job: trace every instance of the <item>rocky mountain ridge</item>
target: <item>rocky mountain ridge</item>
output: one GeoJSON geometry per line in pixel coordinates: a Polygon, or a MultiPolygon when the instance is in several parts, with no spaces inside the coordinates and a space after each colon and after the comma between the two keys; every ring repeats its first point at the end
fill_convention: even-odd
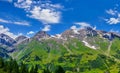
{"type": "MultiPolygon", "coordinates": [[[[97,30],[92,29],[94,28],[88,27],[84,27],[86,28],[78,30],[70,29],[63,32],[63,33],[52,36],[48,34],[44,31],[40,31],[33,36],[34,37],[28,38],[26,36],[22,36],[22,35],[17,37],[16,39],[13,39],[7,35],[2,33],[1,35],[0,33],[0,45],[8,47],[14,47],[14,46],[22,43],[26,43],[30,42],[30,40],[34,39],[38,41],[41,41],[43,39],[53,39],[57,41],[63,41],[63,42],[68,40],[72,38],[76,38],[80,40],[81,42],[82,40],[85,45],[87,41],[88,43],[88,40],[92,39],[91,38],[99,36],[100,38],[109,39],[107,40],[111,41],[115,38],[120,38],[120,34],[118,34],[114,32],[109,32],[97,30]]],[[[94,41],[93,39],[90,41],[94,41]]]]}

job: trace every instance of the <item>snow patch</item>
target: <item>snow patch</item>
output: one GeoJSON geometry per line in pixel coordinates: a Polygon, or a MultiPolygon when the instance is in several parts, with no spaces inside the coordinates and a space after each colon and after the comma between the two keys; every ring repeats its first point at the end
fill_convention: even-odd
{"type": "Polygon", "coordinates": [[[55,38],[55,36],[53,35],[51,35],[51,38],[55,38]]]}
{"type": "Polygon", "coordinates": [[[56,38],[61,38],[61,34],[56,34],[56,38]]]}
{"type": "Polygon", "coordinates": [[[71,28],[75,34],[79,34],[78,30],[79,30],[76,26],[72,26],[71,28]]]}
{"type": "Polygon", "coordinates": [[[77,29],[75,29],[72,31],[76,34],[80,34],[77,29]]]}
{"type": "Polygon", "coordinates": [[[72,36],[69,37],[74,38],[75,36],[70,35],[72,36]]]}
{"type": "Polygon", "coordinates": [[[86,45],[84,46],[86,46],[93,49],[98,49],[94,46],[92,46],[87,42],[83,40],[82,42],[86,45]]]}

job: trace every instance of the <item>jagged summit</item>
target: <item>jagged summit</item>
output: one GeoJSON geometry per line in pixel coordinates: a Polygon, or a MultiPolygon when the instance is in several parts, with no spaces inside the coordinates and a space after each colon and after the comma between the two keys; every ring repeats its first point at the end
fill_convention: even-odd
{"type": "Polygon", "coordinates": [[[10,46],[8,47],[13,46],[14,43],[15,45],[16,41],[7,35],[2,33],[0,35],[0,44],[6,46],[10,46]]]}
{"type": "Polygon", "coordinates": [[[21,41],[25,39],[27,39],[27,37],[22,35],[21,35],[16,38],[14,39],[18,42],[21,41]]]}
{"type": "Polygon", "coordinates": [[[38,32],[37,32],[35,36],[33,38],[37,40],[39,40],[45,38],[49,38],[51,36],[44,31],[40,31],[38,32]]]}
{"type": "Polygon", "coordinates": [[[109,32],[98,30],[96,30],[91,27],[86,27],[78,30],[74,29],[70,29],[63,32],[61,37],[66,38],[74,37],[79,39],[82,40],[86,37],[91,37],[100,36],[101,38],[105,38],[111,41],[115,38],[118,37],[116,38],[120,38],[120,34],[118,33],[113,32],[109,32]]]}
{"type": "Polygon", "coordinates": [[[79,38],[77,39],[83,40],[85,38],[83,37],[90,36],[97,36],[98,35],[97,31],[90,27],[86,27],[82,29],[77,30],[79,29],[70,29],[63,32],[62,35],[63,38],[68,38],[73,37],[71,38],[75,37],[73,38],[79,38]]]}
{"type": "Polygon", "coordinates": [[[24,43],[29,41],[29,38],[25,36],[22,35],[18,36],[16,39],[15,37],[15,41],[18,43],[15,44],[23,43],[24,41],[24,43]]]}
{"type": "MultiPolygon", "coordinates": [[[[27,38],[27,37],[22,35],[17,37],[15,40],[10,37],[9,36],[4,34],[0,34],[0,44],[3,45],[11,47],[9,46],[15,46],[22,43],[23,44],[28,43],[32,40],[36,39],[37,41],[41,41],[43,39],[52,39],[58,42],[59,41],[63,41],[61,42],[68,41],[73,38],[75,38],[82,42],[83,40],[84,42],[82,43],[88,43],[89,45],[97,42],[98,41],[95,40],[100,38],[104,39],[108,39],[106,40],[111,41],[115,39],[113,38],[120,38],[120,34],[112,32],[108,32],[104,31],[96,30],[90,27],[86,27],[78,30],[73,29],[69,29],[60,34],[57,34],[53,36],[50,36],[47,32],[43,31],[40,31],[36,33],[36,35],[31,38],[27,38]],[[90,42],[92,41],[96,41],[96,42],[90,42]]],[[[96,47],[98,46],[96,45],[95,45],[96,47]]]]}

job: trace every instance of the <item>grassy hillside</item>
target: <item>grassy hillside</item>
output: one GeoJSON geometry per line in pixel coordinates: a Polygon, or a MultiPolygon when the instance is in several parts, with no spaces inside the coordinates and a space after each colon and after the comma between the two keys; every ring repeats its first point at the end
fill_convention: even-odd
{"type": "Polygon", "coordinates": [[[114,41],[113,39],[112,45],[110,45],[110,41],[101,39],[102,38],[97,39],[94,37],[95,42],[90,44],[94,44],[100,46],[100,48],[96,50],[86,47],[82,42],[77,39],[73,38],[74,39],[69,39],[69,41],[59,42],[53,39],[49,39],[40,41],[33,40],[26,45],[20,44],[21,45],[17,46],[17,49],[15,53],[13,53],[13,57],[19,61],[23,61],[26,64],[30,66],[34,65],[38,65],[39,67],[39,73],[44,73],[42,72],[46,69],[50,71],[51,73],[55,73],[57,66],[61,66],[65,71],[67,73],[114,73],[112,72],[117,73],[120,71],[120,57],[119,53],[120,47],[120,41],[117,37],[114,41]],[[109,53],[108,51],[108,46],[110,49],[109,53]]]}

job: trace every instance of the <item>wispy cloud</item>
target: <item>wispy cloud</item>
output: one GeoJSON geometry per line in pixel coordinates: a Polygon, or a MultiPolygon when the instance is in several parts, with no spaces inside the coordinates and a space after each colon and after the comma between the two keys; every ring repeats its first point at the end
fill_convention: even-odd
{"type": "Polygon", "coordinates": [[[108,24],[116,24],[120,23],[120,18],[116,18],[110,17],[112,18],[106,19],[104,20],[107,21],[108,24]]]}
{"type": "Polygon", "coordinates": [[[13,2],[13,0],[6,0],[9,2],[13,2]]]}
{"type": "Polygon", "coordinates": [[[82,26],[80,27],[82,28],[86,27],[90,27],[92,26],[88,23],[84,22],[75,22],[74,24],[82,26]]]}
{"type": "Polygon", "coordinates": [[[60,9],[61,9],[64,7],[59,4],[52,4],[51,1],[41,1],[43,0],[38,1],[26,0],[19,0],[14,4],[15,6],[16,7],[21,8],[25,10],[27,12],[27,16],[31,18],[37,19],[38,20],[45,24],[50,24],[59,23],[61,18],[61,13],[60,9]]]}
{"type": "Polygon", "coordinates": [[[23,35],[23,33],[18,33],[17,36],[19,36],[23,35]]]}
{"type": "Polygon", "coordinates": [[[77,22],[73,23],[74,25],[69,28],[72,29],[76,34],[80,34],[78,32],[78,30],[82,29],[86,27],[90,27],[94,29],[96,29],[96,27],[92,27],[89,23],[85,22],[77,22]]]}
{"type": "Polygon", "coordinates": [[[18,36],[16,35],[14,35],[14,34],[10,32],[9,28],[6,28],[2,25],[0,25],[0,34],[3,33],[9,36],[14,39],[18,36]]]}
{"type": "Polygon", "coordinates": [[[74,25],[70,27],[70,29],[74,29],[72,30],[77,29],[77,26],[74,25]]]}
{"type": "Polygon", "coordinates": [[[27,35],[31,35],[35,33],[34,31],[29,31],[27,34],[27,35]]]}
{"type": "Polygon", "coordinates": [[[107,12],[105,13],[112,15],[114,15],[118,12],[116,10],[110,9],[105,11],[107,12]]]}
{"type": "Polygon", "coordinates": [[[9,23],[9,21],[5,20],[0,18],[0,22],[7,23],[9,23]]]}
{"type": "Polygon", "coordinates": [[[119,30],[115,30],[111,29],[110,32],[119,33],[119,30]]]}
{"type": "Polygon", "coordinates": [[[10,2],[10,3],[14,1],[12,0],[0,0],[1,1],[10,2]]]}
{"type": "Polygon", "coordinates": [[[0,18],[0,22],[4,23],[13,24],[19,25],[28,26],[30,25],[29,22],[25,21],[15,21],[5,20],[0,18]]]}
{"type": "Polygon", "coordinates": [[[12,22],[13,24],[22,25],[29,26],[30,24],[28,22],[24,21],[20,22],[12,22]]]}
{"type": "Polygon", "coordinates": [[[51,26],[49,25],[45,25],[45,27],[41,30],[44,31],[50,31],[51,26]]]}
{"type": "Polygon", "coordinates": [[[119,24],[120,22],[120,12],[116,10],[110,9],[105,11],[107,12],[105,13],[109,14],[109,18],[107,18],[103,19],[107,22],[106,23],[113,25],[111,24],[119,24]]]}

